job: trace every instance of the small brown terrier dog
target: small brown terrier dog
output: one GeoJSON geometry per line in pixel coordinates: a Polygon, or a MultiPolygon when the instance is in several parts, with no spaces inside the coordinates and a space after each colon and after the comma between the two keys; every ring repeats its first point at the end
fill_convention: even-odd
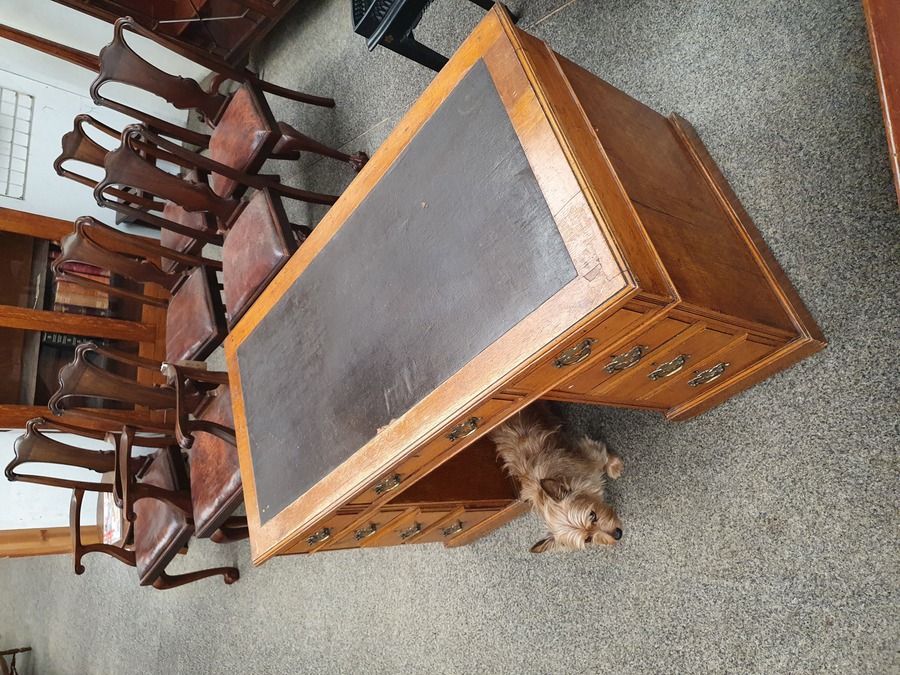
{"type": "Polygon", "coordinates": [[[620,476],[624,465],[622,459],[601,443],[585,436],[576,442],[560,430],[562,424],[544,405],[532,405],[490,433],[507,472],[517,479],[521,487],[520,499],[532,504],[534,510],[543,518],[550,532],[549,536],[537,542],[530,550],[536,553],[564,549],[583,549],[590,545],[614,545],[622,537],[621,522],[604,498],[605,476],[615,479],[620,476]]]}

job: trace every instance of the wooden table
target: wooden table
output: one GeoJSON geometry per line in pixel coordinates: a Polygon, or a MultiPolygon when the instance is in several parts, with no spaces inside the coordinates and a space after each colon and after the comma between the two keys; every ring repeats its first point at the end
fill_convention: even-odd
{"type": "Polygon", "coordinates": [[[230,336],[226,344],[254,564],[279,554],[439,541],[451,546],[467,543],[523,512],[513,484],[503,475],[484,433],[538,397],[658,410],[674,420],[694,416],[824,346],[821,334],[692,128],[678,116],[663,117],[551,51],[545,44],[518,30],[499,6],[489,13],[230,336]]]}

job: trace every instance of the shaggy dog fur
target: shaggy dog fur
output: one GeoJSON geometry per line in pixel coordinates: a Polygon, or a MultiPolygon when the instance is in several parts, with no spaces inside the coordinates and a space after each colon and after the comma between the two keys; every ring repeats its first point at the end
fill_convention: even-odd
{"type": "Polygon", "coordinates": [[[605,476],[618,479],[624,466],[622,459],[601,442],[585,437],[575,441],[560,430],[561,424],[543,404],[530,406],[490,433],[507,472],[517,479],[521,487],[520,498],[532,504],[533,508],[544,520],[549,530],[549,536],[537,542],[531,550],[537,553],[560,549],[583,549],[590,545],[613,545],[622,537],[621,523],[615,512],[604,499],[605,476]]]}

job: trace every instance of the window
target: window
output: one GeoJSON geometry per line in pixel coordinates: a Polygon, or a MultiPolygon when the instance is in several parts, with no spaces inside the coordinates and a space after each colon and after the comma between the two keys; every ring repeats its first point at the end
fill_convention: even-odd
{"type": "Polygon", "coordinates": [[[29,147],[34,105],[34,97],[6,88],[0,87],[0,195],[16,199],[24,199],[29,147]]]}

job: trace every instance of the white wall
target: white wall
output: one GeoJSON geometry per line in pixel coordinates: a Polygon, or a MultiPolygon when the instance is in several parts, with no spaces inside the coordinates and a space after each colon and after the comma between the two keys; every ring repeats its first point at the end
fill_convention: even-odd
{"type": "MultiPolygon", "coordinates": [[[[28,483],[6,481],[5,476],[0,479],[0,530],[59,527],[68,526],[71,490],[28,483]]],[[[71,467],[55,467],[51,470],[38,464],[27,464],[16,472],[33,475],[46,475],[95,482],[100,475],[88,470],[71,467]]],[[[5,467],[14,458],[13,443],[22,430],[0,432],[0,466],[5,467]]],[[[112,449],[104,442],[63,434],[53,436],[56,440],[86,448],[99,449],[112,449]]],[[[96,523],[96,493],[86,493],[82,509],[82,522],[87,525],[96,523]]]]}

